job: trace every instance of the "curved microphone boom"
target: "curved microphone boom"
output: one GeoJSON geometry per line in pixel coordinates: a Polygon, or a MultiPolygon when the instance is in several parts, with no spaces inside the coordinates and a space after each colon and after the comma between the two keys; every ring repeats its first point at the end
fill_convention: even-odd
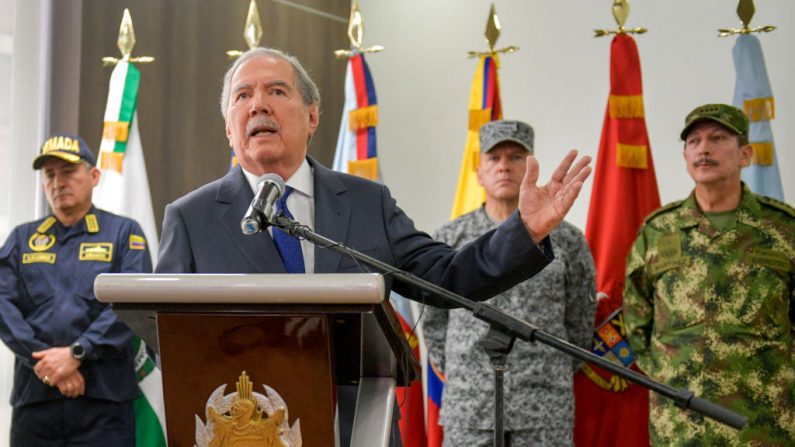
{"type": "Polygon", "coordinates": [[[283,196],[285,189],[285,184],[283,179],[278,174],[270,173],[260,177],[255,195],[245,215],[241,221],[241,229],[244,235],[253,235],[263,230],[272,221],[276,211],[276,202],[283,196]]]}

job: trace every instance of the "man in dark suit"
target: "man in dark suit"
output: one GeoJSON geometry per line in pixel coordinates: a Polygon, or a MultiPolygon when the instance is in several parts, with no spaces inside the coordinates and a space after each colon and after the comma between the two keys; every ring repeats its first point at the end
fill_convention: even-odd
{"type": "MultiPolygon", "coordinates": [[[[247,51],[231,65],[225,76],[220,108],[226,122],[226,134],[240,164],[224,177],[200,188],[166,207],[157,273],[277,273],[294,272],[317,273],[357,272],[362,269],[354,262],[328,250],[313,247],[306,240],[300,243],[300,265],[294,267],[294,249],[283,248],[277,229],[251,237],[241,234],[240,221],[251,201],[258,178],[267,173],[276,173],[286,180],[288,188],[286,207],[298,221],[322,235],[474,300],[484,300],[532,276],[545,267],[554,256],[546,235],[561,221],[572,205],[590,171],[590,157],[584,157],[575,164],[576,152],[570,152],[554,173],[549,184],[537,187],[538,161],[529,157],[518,210],[499,227],[466,247],[456,250],[432,240],[426,233],[418,231],[396,203],[385,186],[325,168],[307,155],[308,144],[319,123],[319,92],[297,59],[276,50],[259,48],[247,51]]],[[[403,284],[395,283],[393,289],[404,295],[432,305],[445,305],[438,298],[425,295],[403,284]]]]}

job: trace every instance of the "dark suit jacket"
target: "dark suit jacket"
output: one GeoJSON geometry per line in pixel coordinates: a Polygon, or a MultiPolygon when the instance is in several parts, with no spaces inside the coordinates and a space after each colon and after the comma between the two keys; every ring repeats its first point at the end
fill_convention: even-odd
{"type": "MultiPolygon", "coordinates": [[[[386,186],[353,176],[329,170],[308,156],[314,175],[315,231],[320,234],[473,300],[485,300],[527,279],[545,267],[553,257],[551,249],[541,250],[533,243],[517,213],[496,229],[463,248],[455,250],[444,244],[432,240],[429,235],[416,229],[413,223],[397,205],[386,186]]],[[[242,235],[240,222],[254,196],[239,165],[222,178],[197,189],[166,207],[156,273],[286,273],[270,234],[264,231],[254,236],[242,235]]],[[[362,271],[356,263],[332,251],[315,247],[315,273],[352,273],[362,271]]],[[[396,282],[393,289],[404,296],[436,306],[449,307],[436,297],[426,296],[410,287],[396,282]]]]}

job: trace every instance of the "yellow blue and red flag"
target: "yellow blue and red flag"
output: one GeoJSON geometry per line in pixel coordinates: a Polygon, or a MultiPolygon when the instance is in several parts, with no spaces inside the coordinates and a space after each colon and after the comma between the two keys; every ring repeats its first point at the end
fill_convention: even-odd
{"type": "MultiPolygon", "coordinates": [[[[345,81],[345,100],[333,167],[334,170],[381,182],[377,153],[376,127],[378,123],[378,108],[375,87],[371,73],[363,53],[357,53],[348,60],[345,81]]],[[[422,381],[416,381],[407,387],[397,387],[396,392],[401,414],[399,423],[402,442],[405,447],[426,447],[422,381]]],[[[393,292],[390,297],[390,302],[395,309],[405,335],[415,355],[419,360],[420,354],[421,338],[416,331],[418,314],[416,304],[393,292]]]]}
{"type": "MultiPolygon", "coordinates": [[[[485,190],[478,184],[476,171],[480,161],[479,130],[482,125],[490,121],[502,119],[502,111],[498,73],[499,59],[496,54],[481,54],[471,85],[470,92],[466,146],[463,154],[455,197],[451,213],[451,220],[480,207],[485,202],[485,190]]],[[[427,419],[427,431],[428,447],[440,447],[443,442],[443,427],[438,424],[445,382],[445,377],[429,358],[426,363],[427,419]]]]}
{"type": "Polygon", "coordinates": [[[742,34],[737,37],[733,52],[736,74],[736,81],[733,105],[744,110],[750,121],[749,139],[753,149],[753,156],[751,165],[741,171],[742,180],[756,193],[784,200],[783,191],[776,155],[771,122],[775,117],[775,103],[760,42],[756,36],[749,34],[742,34]]]}
{"type": "Polygon", "coordinates": [[[425,366],[427,371],[426,383],[427,395],[427,447],[441,447],[443,442],[443,429],[439,424],[440,411],[442,406],[442,395],[446,378],[435,366],[428,358],[425,366]]]}
{"type": "Polygon", "coordinates": [[[372,180],[379,181],[381,176],[378,165],[377,150],[376,127],[378,123],[378,106],[374,82],[363,53],[358,53],[349,59],[346,70],[345,87],[345,100],[333,166],[334,170],[348,173],[372,180]]]}
{"type": "Polygon", "coordinates": [[[500,95],[500,85],[498,75],[499,62],[498,55],[481,55],[479,62],[472,81],[469,105],[468,126],[466,145],[462,160],[456,193],[451,214],[451,220],[480,207],[485,199],[485,192],[477,181],[476,170],[479,164],[479,129],[486,122],[502,119],[502,111],[500,95]]]}

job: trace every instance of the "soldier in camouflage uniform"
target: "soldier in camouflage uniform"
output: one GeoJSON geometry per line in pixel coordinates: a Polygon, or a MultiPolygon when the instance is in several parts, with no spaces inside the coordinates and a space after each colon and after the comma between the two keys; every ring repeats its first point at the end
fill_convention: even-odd
{"type": "Polygon", "coordinates": [[[795,310],[795,210],[782,202],[752,193],[740,180],[740,169],[750,163],[753,149],[748,143],[748,120],[741,110],[727,105],[713,104],[699,107],[689,114],[682,134],[687,169],[697,186],[687,199],[665,206],[648,216],[628,257],[624,307],[626,328],[639,365],[647,374],[675,388],[687,388],[699,395],[748,417],[748,425],[740,431],[674,406],[673,401],[651,394],[650,431],[654,445],[795,446],[795,365],[793,361],[793,325],[795,310]]]}
{"type": "MultiPolygon", "coordinates": [[[[487,356],[477,342],[488,330],[488,326],[463,309],[448,310],[427,307],[422,320],[424,334],[431,358],[447,377],[440,418],[445,430],[444,446],[491,446],[493,441],[494,393],[493,371],[487,356]]],[[[589,346],[593,328],[595,276],[592,258],[582,233],[570,224],[563,222],[549,234],[555,253],[555,260],[533,278],[491,299],[490,303],[514,316],[543,328],[550,333],[585,348],[589,346]]],[[[571,446],[573,436],[573,374],[578,366],[571,358],[543,344],[516,342],[509,357],[505,378],[505,426],[508,446],[571,446]]],[[[519,186],[524,175],[527,155],[532,153],[533,135],[530,125],[515,121],[499,121],[486,124],[480,130],[481,162],[477,177],[487,193],[486,203],[480,209],[462,216],[438,230],[434,237],[457,248],[494,229],[517,208],[519,186]]]]}

